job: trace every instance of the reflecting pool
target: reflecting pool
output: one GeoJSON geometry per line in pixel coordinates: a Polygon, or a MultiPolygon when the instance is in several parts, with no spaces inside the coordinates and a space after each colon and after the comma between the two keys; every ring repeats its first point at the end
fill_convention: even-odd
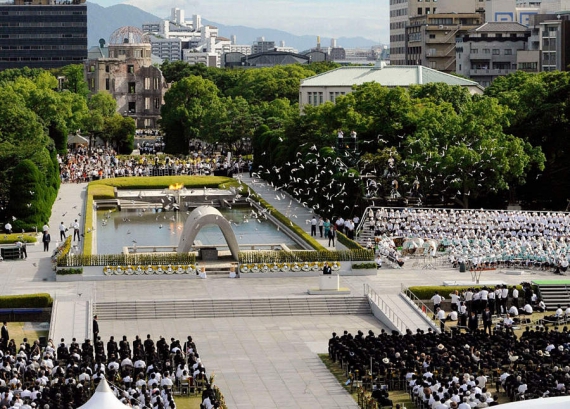
{"type": "MultiPolygon", "coordinates": [[[[133,246],[136,241],[136,246],[178,246],[184,225],[190,212],[180,212],[156,210],[127,210],[117,211],[99,210],[97,214],[96,236],[97,244],[96,254],[120,254],[125,246],[133,246]]],[[[262,217],[255,217],[251,207],[232,208],[218,208],[226,219],[230,221],[240,245],[265,244],[284,244],[293,249],[300,248],[294,241],[281,231],[270,221],[262,217]]],[[[221,231],[216,225],[209,225],[202,228],[195,239],[205,245],[225,244],[225,240],[221,231]]]]}

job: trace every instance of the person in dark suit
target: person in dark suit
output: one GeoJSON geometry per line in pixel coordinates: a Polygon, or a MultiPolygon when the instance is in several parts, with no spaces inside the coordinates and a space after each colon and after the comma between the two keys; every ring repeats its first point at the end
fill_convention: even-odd
{"type": "Polygon", "coordinates": [[[9,333],[7,325],[7,322],[4,321],[1,330],[0,334],[1,338],[1,346],[3,351],[6,351],[9,339],[9,333]]]}
{"type": "Polygon", "coordinates": [[[478,328],[478,317],[475,311],[471,311],[470,315],[468,319],[468,328],[470,332],[475,332],[478,328]]]}
{"type": "Polygon", "coordinates": [[[484,328],[484,332],[487,332],[487,328],[490,336],[491,334],[492,336],[492,328],[491,330],[492,324],[492,314],[490,310],[489,306],[487,306],[484,311],[482,315],[483,324],[484,328]]]}
{"type": "Polygon", "coordinates": [[[43,232],[42,241],[44,245],[44,252],[50,251],[49,250],[49,244],[51,240],[51,237],[48,231],[47,230],[43,232]]]}
{"type": "Polygon", "coordinates": [[[324,275],[328,275],[332,274],[332,270],[330,266],[326,261],[323,268],[323,273],[324,275]]]}
{"type": "Polygon", "coordinates": [[[93,318],[93,323],[92,327],[93,331],[93,337],[96,341],[99,334],[99,328],[97,319],[98,319],[97,315],[96,314],[93,318]]]}

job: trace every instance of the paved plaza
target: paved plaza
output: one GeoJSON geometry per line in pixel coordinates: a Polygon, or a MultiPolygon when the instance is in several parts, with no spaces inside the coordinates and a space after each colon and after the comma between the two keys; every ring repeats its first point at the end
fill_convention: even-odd
{"type": "MultiPolygon", "coordinates": [[[[119,336],[127,335],[131,341],[137,335],[151,334],[155,341],[159,336],[174,337],[184,341],[187,335],[192,335],[209,374],[215,374],[215,382],[221,389],[230,408],[358,408],[356,404],[326,369],[316,354],[326,352],[331,332],[381,330],[384,326],[372,316],[342,316],[313,316],[156,320],[100,321],[100,333],[105,343],[111,335],[119,336]]],[[[305,297],[308,288],[315,287],[319,278],[248,278],[234,279],[214,277],[203,280],[152,280],[56,282],[49,255],[39,243],[28,247],[28,260],[0,262],[0,290],[2,294],[15,294],[48,292],[59,301],[68,303],[71,307],[64,310],[57,308],[57,325],[69,326],[80,316],[85,317],[86,312],[82,309],[86,301],[96,302],[198,299],[224,299],[305,297]]],[[[446,281],[471,281],[470,274],[451,269],[423,270],[421,264],[413,268],[411,261],[401,269],[383,269],[375,276],[340,277],[340,287],[348,287],[354,296],[362,295],[366,283],[390,303],[396,304],[401,285],[439,285],[446,281]]],[[[61,188],[53,209],[50,223],[54,249],[59,234],[57,227],[62,221],[67,225],[82,214],[86,184],[64,184],[61,188]]],[[[501,281],[511,285],[534,279],[554,277],[551,273],[537,271],[519,277],[496,271],[483,273],[481,281],[501,281]]],[[[269,186],[257,184],[254,188],[269,202],[279,208],[269,186]]],[[[305,209],[297,208],[298,216],[292,220],[308,231],[310,226],[304,224],[305,209]]]]}

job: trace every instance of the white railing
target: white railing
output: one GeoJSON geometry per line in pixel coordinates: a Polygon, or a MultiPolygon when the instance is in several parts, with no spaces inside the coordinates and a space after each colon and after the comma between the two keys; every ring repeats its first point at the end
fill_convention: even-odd
{"type": "Polygon", "coordinates": [[[374,303],[398,330],[400,333],[405,334],[409,328],[400,318],[369,285],[365,283],[364,286],[364,296],[368,297],[369,301],[374,303]]]}
{"type": "Polygon", "coordinates": [[[440,332],[440,326],[430,317],[435,317],[435,313],[420,299],[411,291],[403,284],[401,284],[401,292],[404,296],[408,298],[410,302],[416,306],[419,312],[433,329],[440,332]]]}

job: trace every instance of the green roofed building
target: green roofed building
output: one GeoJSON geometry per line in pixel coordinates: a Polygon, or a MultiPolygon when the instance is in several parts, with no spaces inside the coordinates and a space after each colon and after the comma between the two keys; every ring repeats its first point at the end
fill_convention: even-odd
{"type": "Polygon", "coordinates": [[[482,94],[485,89],[476,82],[422,66],[397,66],[385,65],[383,61],[373,66],[355,66],[343,67],[301,80],[299,96],[299,103],[301,107],[308,104],[317,106],[326,102],[334,102],[338,96],[350,93],[353,86],[371,82],[375,82],[388,87],[406,87],[431,83],[442,83],[467,87],[471,94],[482,94]]]}

